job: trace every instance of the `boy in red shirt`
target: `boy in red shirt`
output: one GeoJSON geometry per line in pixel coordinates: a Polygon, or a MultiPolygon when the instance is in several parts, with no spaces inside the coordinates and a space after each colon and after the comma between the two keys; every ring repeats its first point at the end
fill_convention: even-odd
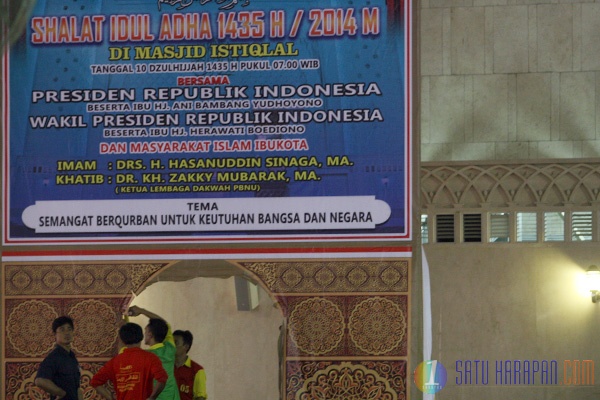
{"type": "Polygon", "coordinates": [[[190,331],[176,330],[173,334],[176,346],[175,372],[181,400],[207,400],[206,383],[206,375],[203,367],[192,360],[187,354],[191,347],[193,340],[193,336],[190,331]]]}
{"type": "Polygon", "coordinates": [[[110,380],[114,386],[118,400],[137,400],[142,399],[155,400],[165,386],[168,376],[160,360],[156,355],[141,349],[141,343],[143,339],[143,332],[141,327],[134,323],[125,323],[119,330],[119,336],[125,347],[120,354],[111,359],[94,375],[90,383],[103,398],[113,400],[112,394],[104,384],[110,380]]]}

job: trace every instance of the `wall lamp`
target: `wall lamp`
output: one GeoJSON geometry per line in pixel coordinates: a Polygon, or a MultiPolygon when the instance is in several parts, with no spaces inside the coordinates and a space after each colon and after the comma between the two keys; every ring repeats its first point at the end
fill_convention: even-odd
{"type": "Polygon", "coordinates": [[[595,265],[590,265],[586,271],[587,279],[588,286],[591,293],[591,298],[593,303],[600,302],[600,269],[595,265]]]}

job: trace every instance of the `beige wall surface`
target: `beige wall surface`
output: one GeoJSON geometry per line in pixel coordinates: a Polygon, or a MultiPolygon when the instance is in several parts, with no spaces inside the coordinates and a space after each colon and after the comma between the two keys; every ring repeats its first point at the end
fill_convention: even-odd
{"type": "Polygon", "coordinates": [[[421,149],[423,161],[503,160],[516,159],[583,158],[598,157],[600,150],[600,3],[588,0],[423,0],[418,3],[420,15],[419,42],[421,80],[417,83],[421,96],[421,149]]]}
{"type": "MultiPolygon", "coordinates": [[[[237,311],[234,278],[225,279],[213,278],[197,278],[183,282],[161,282],[151,285],[130,303],[149,310],[166,319],[174,329],[190,330],[194,336],[194,342],[189,353],[191,357],[205,368],[207,377],[207,392],[210,399],[279,399],[278,380],[278,358],[277,345],[280,325],[284,322],[281,310],[273,307],[274,303],[263,289],[259,289],[260,304],[254,311],[237,311]]],[[[143,326],[147,325],[147,317],[139,316],[130,320],[143,326]]]]}
{"type": "Polygon", "coordinates": [[[431,276],[433,359],[441,361],[448,373],[448,384],[435,397],[439,400],[462,400],[479,399],[494,400],[517,399],[590,399],[599,397],[600,347],[597,342],[600,329],[600,303],[592,304],[590,292],[584,286],[585,271],[589,265],[600,263],[598,252],[593,244],[527,245],[510,244],[470,245],[450,244],[424,245],[431,276]],[[530,363],[557,360],[557,384],[542,384],[540,374],[523,373],[525,359],[530,363]],[[595,364],[595,379],[589,377],[573,367],[584,360],[592,360],[595,364]],[[486,385],[480,368],[476,383],[475,360],[488,362],[486,385]],[[505,379],[506,368],[501,368],[498,376],[496,361],[510,363],[513,367],[510,383],[505,379]],[[515,361],[521,361],[520,384],[515,377],[515,361]],[[472,372],[469,381],[465,361],[471,361],[472,372]]]}
{"type": "MultiPolygon", "coordinates": [[[[419,2],[419,41],[420,79],[415,85],[421,96],[420,141],[422,161],[443,161],[508,160],[531,163],[536,160],[581,158],[594,159],[600,157],[600,2],[592,0],[424,0],[419,2]]],[[[600,304],[594,304],[584,284],[587,266],[600,263],[600,254],[595,243],[531,244],[436,244],[424,245],[431,278],[433,359],[441,361],[448,371],[448,384],[436,396],[437,400],[572,399],[594,399],[600,397],[599,380],[600,347],[596,343],[600,325],[600,304]],[[506,368],[497,375],[497,367],[521,365],[556,360],[558,381],[542,385],[540,373],[535,374],[535,385],[522,379],[534,377],[531,373],[509,373],[513,382],[506,382],[506,368]],[[580,368],[584,359],[594,361],[593,382],[580,368]],[[482,368],[475,374],[475,361],[488,367],[484,384],[482,368]],[[473,370],[467,373],[467,361],[473,370]]],[[[597,203],[584,204],[597,210],[597,203]]],[[[429,206],[441,206],[434,201],[429,206]]]]}

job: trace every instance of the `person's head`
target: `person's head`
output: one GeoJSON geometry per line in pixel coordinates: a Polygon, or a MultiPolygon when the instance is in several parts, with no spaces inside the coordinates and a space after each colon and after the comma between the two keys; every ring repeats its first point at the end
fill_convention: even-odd
{"type": "Polygon", "coordinates": [[[127,346],[131,345],[140,344],[144,337],[142,327],[135,323],[126,323],[120,327],[119,332],[119,337],[123,344],[127,346]]]}
{"type": "Polygon", "coordinates": [[[74,325],[73,321],[70,317],[66,316],[62,316],[55,319],[52,324],[52,330],[55,335],[56,339],[56,343],[64,347],[68,347],[71,345],[73,338],[74,325]]]}
{"type": "Polygon", "coordinates": [[[188,353],[190,349],[193,342],[193,337],[192,333],[188,330],[185,331],[181,330],[175,330],[173,334],[176,347],[176,356],[182,356],[188,353]]]}
{"type": "Polygon", "coordinates": [[[145,344],[150,345],[158,343],[162,343],[165,339],[168,332],[168,325],[164,320],[156,318],[151,318],[145,330],[145,344]]]}

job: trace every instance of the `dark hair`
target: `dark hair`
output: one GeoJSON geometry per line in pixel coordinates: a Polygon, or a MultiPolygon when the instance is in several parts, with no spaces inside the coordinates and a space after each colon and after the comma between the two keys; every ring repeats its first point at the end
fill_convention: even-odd
{"type": "Polygon", "coordinates": [[[66,324],[70,325],[72,329],[74,329],[74,325],[73,321],[70,317],[66,316],[62,316],[55,319],[52,324],[52,329],[53,333],[56,333],[57,329],[62,326],[66,324]]]}
{"type": "Polygon", "coordinates": [[[143,332],[142,327],[135,323],[126,323],[120,327],[119,332],[119,336],[122,342],[126,345],[130,345],[140,343],[143,339],[143,332]]]}
{"type": "Polygon", "coordinates": [[[188,330],[185,331],[181,330],[177,330],[173,332],[173,336],[179,336],[183,339],[183,344],[188,346],[188,351],[191,347],[193,342],[193,337],[192,333],[188,330]]]}
{"type": "Polygon", "coordinates": [[[156,342],[160,343],[164,341],[167,335],[168,331],[168,325],[164,320],[156,318],[151,318],[147,326],[152,334],[156,342]]]}

